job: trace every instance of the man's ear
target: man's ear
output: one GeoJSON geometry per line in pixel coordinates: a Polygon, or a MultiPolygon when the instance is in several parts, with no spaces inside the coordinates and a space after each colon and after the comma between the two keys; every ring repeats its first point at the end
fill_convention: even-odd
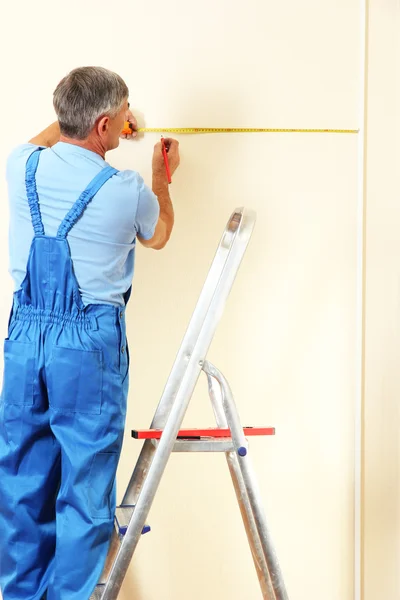
{"type": "Polygon", "coordinates": [[[105,134],[108,130],[110,122],[110,120],[109,116],[104,116],[98,121],[97,130],[100,135],[102,134],[105,134]]]}

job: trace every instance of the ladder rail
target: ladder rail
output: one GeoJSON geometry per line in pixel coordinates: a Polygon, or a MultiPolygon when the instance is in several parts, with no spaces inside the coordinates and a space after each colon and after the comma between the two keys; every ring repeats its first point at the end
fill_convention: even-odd
{"type": "Polygon", "coordinates": [[[149,440],[145,442],[123,500],[123,504],[135,504],[135,509],[117,556],[112,567],[102,595],[102,600],[116,600],[140,536],[159,484],[174,445],[194,389],[201,371],[206,354],[213,338],[255,224],[255,213],[241,208],[235,211],[229,221],[222,238],[191,320],[171,372],[150,428],[163,428],[164,432],[156,449],[149,440]]]}
{"type": "MultiPolygon", "coordinates": [[[[225,454],[241,514],[251,551],[255,568],[264,600],[275,600],[275,595],[272,586],[270,575],[255,521],[247,491],[238,460],[237,452],[228,450],[225,454]]],[[[209,394],[218,427],[224,428],[228,427],[228,423],[222,402],[222,391],[219,382],[209,374],[207,375],[209,394]]]]}
{"type": "Polygon", "coordinates": [[[210,328],[202,353],[205,355],[211,342],[223,311],[237,272],[251,236],[255,223],[256,217],[255,212],[239,208],[232,213],[219,244],[192,316],[181,344],[154,417],[151,428],[164,428],[171,407],[187,368],[188,357],[192,355],[194,346],[199,343],[199,339],[205,328],[205,321],[209,320],[209,312],[218,309],[212,324],[206,323],[210,328]],[[221,298],[217,298],[220,293],[221,298]]]}
{"type": "Polygon", "coordinates": [[[252,510],[250,501],[240,467],[237,453],[233,451],[226,453],[226,458],[242,518],[251,552],[255,568],[261,589],[263,600],[277,600],[273,588],[270,574],[263,550],[262,542],[258,533],[257,527],[252,510]]]}
{"type": "MultiPolygon", "coordinates": [[[[214,335],[235,278],[255,225],[256,216],[254,212],[239,207],[232,214],[225,229],[188,327],[185,334],[154,416],[150,428],[165,429],[167,420],[177,395],[185,379],[188,375],[188,371],[192,369],[191,382],[192,393],[201,371],[201,362],[205,357],[214,335]],[[195,347],[200,349],[197,362],[193,358],[193,352],[195,347]],[[212,313],[213,320],[209,319],[212,313]]],[[[154,457],[155,447],[150,443],[145,442],[123,499],[123,504],[137,504],[138,497],[141,487],[141,473],[147,473],[154,457]]]]}
{"type": "Polygon", "coordinates": [[[267,524],[262,502],[261,496],[251,463],[249,459],[248,453],[239,456],[239,449],[248,447],[244,444],[245,440],[237,409],[234,400],[233,395],[228,382],[221,372],[213,365],[209,362],[205,361],[203,368],[206,374],[217,380],[221,387],[223,408],[232,437],[233,445],[237,452],[238,462],[248,497],[257,530],[267,565],[270,579],[276,600],[289,600],[285,585],[276,553],[267,524]]]}

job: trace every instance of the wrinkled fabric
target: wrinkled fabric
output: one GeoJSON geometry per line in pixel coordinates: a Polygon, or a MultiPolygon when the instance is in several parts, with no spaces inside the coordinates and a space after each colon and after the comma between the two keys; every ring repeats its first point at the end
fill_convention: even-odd
{"type": "Polygon", "coordinates": [[[102,170],[82,194],[59,227],[57,237],[45,236],[35,182],[35,175],[40,153],[37,149],[28,159],[26,174],[27,193],[35,235],[33,239],[25,278],[19,291],[15,293],[9,324],[8,336],[4,344],[4,374],[0,408],[0,587],[5,600],[88,600],[102,572],[112,531],[115,506],[115,476],[121,450],[125,422],[129,364],[124,309],[104,304],[84,306],[74,272],[67,237],[70,230],[82,216],[97,192],[117,172],[109,166],[102,170]]]}

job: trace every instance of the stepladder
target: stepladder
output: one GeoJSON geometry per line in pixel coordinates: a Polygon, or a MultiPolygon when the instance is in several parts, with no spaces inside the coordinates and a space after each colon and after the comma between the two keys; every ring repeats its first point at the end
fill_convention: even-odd
{"type": "Polygon", "coordinates": [[[132,431],[133,438],[145,440],[121,504],[116,510],[115,525],[104,570],[90,600],[116,600],[141,536],[149,531],[146,521],[166,466],[173,452],[221,452],[225,454],[248,540],[260,586],[260,598],[267,600],[288,600],[288,596],[270,533],[250,456],[248,438],[257,435],[272,436],[276,430],[272,427],[242,427],[231,387],[222,372],[208,360],[207,355],[231,289],[254,228],[256,217],[254,211],[238,208],[231,215],[224,231],[192,316],[149,429],[132,431]],[[183,429],[182,423],[201,372],[207,377],[209,394],[217,426],[207,429],[183,429]]]}

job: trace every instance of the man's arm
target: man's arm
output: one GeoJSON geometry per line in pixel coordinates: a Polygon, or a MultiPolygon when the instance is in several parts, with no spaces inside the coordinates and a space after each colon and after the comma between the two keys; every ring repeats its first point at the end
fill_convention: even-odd
{"type": "Polygon", "coordinates": [[[39,146],[50,147],[54,145],[59,141],[60,137],[60,130],[58,121],[48,127],[36,136],[29,140],[29,143],[39,146]]]}
{"type": "Polygon", "coordinates": [[[158,177],[153,174],[153,182],[152,189],[158,200],[160,208],[160,213],[153,237],[148,240],[138,237],[139,240],[143,246],[158,250],[163,248],[169,240],[172,230],[174,222],[174,213],[172,204],[169,193],[167,177],[158,177]]]}
{"type": "MultiPolygon", "coordinates": [[[[153,170],[152,189],[158,200],[160,208],[159,220],[158,220],[153,237],[147,241],[137,236],[143,246],[159,250],[163,248],[169,240],[174,224],[174,212],[169,192],[168,181],[162,151],[162,145],[159,143],[155,146],[153,158],[153,170]]],[[[175,140],[168,138],[164,140],[168,151],[168,158],[171,174],[175,172],[179,165],[180,160],[179,153],[179,143],[175,140]]]]}

